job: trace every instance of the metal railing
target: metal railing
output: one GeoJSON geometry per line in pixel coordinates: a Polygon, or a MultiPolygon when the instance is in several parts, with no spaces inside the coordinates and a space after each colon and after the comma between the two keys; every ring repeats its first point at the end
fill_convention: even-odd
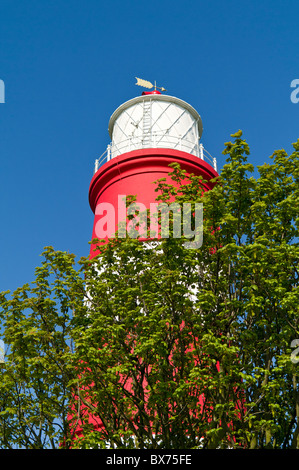
{"type": "Polygon", "coordinates": [[[147,141],[145,146],[143,139],[137,137],[124,140],[117,144],[109,144],[106,150],[99,158],[95,160],[95,164],[94,173],[96,173],[101,166],[115,157],[123,153],[144,148],[169,148],[184,151],[193,155],[208,163],[217,171],[217,163],[216,158],[212,157],[209,153],[203,146],[201,143],[196,143],[174,136],[169,136],[165,137],[165,133],[164,136],[154,135],[150,144],[147,141]]]}

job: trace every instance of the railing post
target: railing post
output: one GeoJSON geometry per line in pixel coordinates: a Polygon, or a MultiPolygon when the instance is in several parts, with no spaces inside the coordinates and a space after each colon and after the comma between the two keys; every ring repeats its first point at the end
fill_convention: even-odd
{"type": "Polygon", "coordinates": [[[107,161],[110,161],[111,157],[111,147],[110,143],[107,147],[107,161]]]}
{"type": "Polygon", "coordinates": [[[199,155],[200,159],[204,160],[204,156],[203,149],[204,151],[203,145],[201,142],[199,145],[199,155]]]}
{"type": "Polygon", "coordinates": [[[214,169],[217,173],[217,162],[216,158],[213,158],[214,169]]]}

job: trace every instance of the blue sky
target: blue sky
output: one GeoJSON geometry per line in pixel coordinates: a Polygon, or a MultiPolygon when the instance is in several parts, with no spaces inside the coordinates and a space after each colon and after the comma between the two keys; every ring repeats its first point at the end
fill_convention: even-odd
{"type": "Polygon", "coordinates": [[[75,253],[78,257],[89,254],[89,243],[92,233],[93,216],[88,201],[88,191],[95,159],[101,155],[109,142],[108,123],[111,114],[121,103],[141,94],[142,89],[135,86],[135,76],[154,81],[167,89],[167,93],[189,102],[201,115],[204,128],[202,142],[211,155],[217,158],[220,169],[226,161],[221,153],[231,134],[241,128],[251,149],[250,161],[256,166],[265,163],[274,150],[282,148],[289,152],[299,136],[299,105],[290,101],[290,82],[299,77],[299,37],[298,30],[299,2],[295,1],[234,1],[144,1],[60,0],[55,1],[35,0],[22,1],[0,0],[0,79],[5,82],[5,103],[0,104],[0,198],[1,221],[0,252],[0,290],[12,290],[34,279],[34,268],[40,264],[43,247],[50,245],[56,249],[75,253]]]}

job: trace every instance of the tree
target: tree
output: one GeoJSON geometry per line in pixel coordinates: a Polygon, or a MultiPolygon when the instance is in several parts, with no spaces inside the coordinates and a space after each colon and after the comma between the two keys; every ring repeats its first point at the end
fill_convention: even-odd
{"type": "Polygon", "coordinates": [[[10,300],[3,293],[1,316],[9,351],[2,369],[3,385],[0,389],[1,447],[37,447],[62,445],[75,447],[164,448],[299,448],[299,416],[298,361],[291,344],[299,337],[298,310],[299,140],[293,145],[294,151],[288,156],[284,149],[273,153],[271,162],[258,167],[258,176],[252,176],[255,167],[246,161],[250,150],[240,131],[225,146],[226,163],[212,190],[203,193],[203,181],[192,174],[187,184],[182,169],[173,163],[171,174],[174,186],[163,180],[156,182],[160,201],[203,202],[203,245],[196,249],[184,249],[185,238],[172,238],[143,242],[131,238],[111,240],[94,259],[81,259],[79,269],[74,266],[74,256],[48,249],[44,252],[45,262],[37,271],[36,287],[25,286],[15,292],[10,300]]]}
{"type": "Polygon", "coordinates": [[[84,301],[84,288],[82,279],[74,266],[74,256],[61,252],[55,252],[50,246],[43,252],[44,260],[41,267],[36,268],[36,278],[32,286],[28,284],[16,290],[8,300],[8,292],[2,292],[1,297],[1,321],[5,343],[9,347],[5,357],[5,362],[1,364],[0,401],[0,447],[9,449],[20,448],[26,449],[57,448],[62,441],[67,448],[70,444],[72,439],[72,431],[68,423],[68,415],[72,400],[72,389],[69,382],[76,377],[70,360],[74,351],[72,340],[72,318],[76,302],[84,301]]]}

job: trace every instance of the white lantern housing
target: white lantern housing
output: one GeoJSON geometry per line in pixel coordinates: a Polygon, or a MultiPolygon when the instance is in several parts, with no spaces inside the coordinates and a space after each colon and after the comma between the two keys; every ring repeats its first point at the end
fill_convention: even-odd
{"type": "Polygon", "coordinates": [[[112,143],[111,148],[111,158],[130,151],[145,148],[169,148],[184,151],[196,156],[200,157],[200,150],[199,141],[202,134],[202,122],[201,118],[195,109],[183,100],[171,96],[159,94],[155,94],[149,93],[130,100],[122,104],[113,114],[110,119],[108,129],[112,143]]]}

